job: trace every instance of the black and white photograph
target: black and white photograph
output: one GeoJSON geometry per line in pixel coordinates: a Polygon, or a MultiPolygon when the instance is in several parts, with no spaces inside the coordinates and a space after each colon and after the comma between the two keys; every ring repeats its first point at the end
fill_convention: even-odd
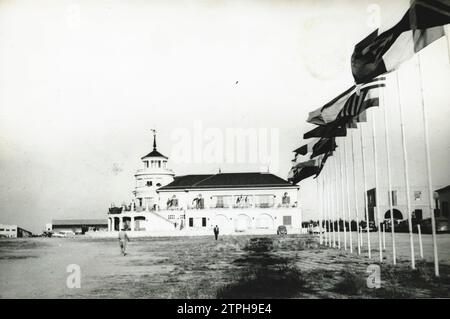
{"type": "Polygon", "coordinates": [[[208,317],[242,315],[265,317],[279,312],[276,300],[300,301],[306,299],[449,299],[450,291],[450,0],[0,0],[0,299],[155,299],[175,302],[166,314],[208,317]]]}

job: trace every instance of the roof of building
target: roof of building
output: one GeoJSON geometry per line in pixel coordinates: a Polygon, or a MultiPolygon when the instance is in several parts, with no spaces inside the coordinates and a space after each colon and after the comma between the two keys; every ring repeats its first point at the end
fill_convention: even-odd
{"type": "Polygon", "coordinates": [[[159,152],[157,151],[156,134],[156,130],[152,130],[154,134],[153,135],[153,148],[152,152],[151,152],[145,156],[140,159],[142,159],[150,157],[162,157],[166,159],[168,159],[169,158],[163,155],[159,152]]]}
{"type": "Polygon", "coordinates": [[[163,190],[189,189],[208,188],[229,188],[252,187],[285,187],[294,186],[294,185],[283,179],[273,174],[256,172],[257,173],[223,173],[204,175],[188,175],[176,177],[174,181],[171,183],[158,189],[158,191],[163,190]]]}
{"type": "Polygon", "coordinates": [[[155,149],[154,150],[145,156],[140,159],[142,159],[150,157],[162,157],[166,159],[167,159],[169,158],[165,156],[159,152],[155,149]]]}
{"type": "Polygon", "coordinates": [[[435,191],[439,193],[440,192],[449,191],[450,189],[450,185],[447,186],[442,188],[435,191]]]}
{"type": "Polygon", "coordinates": [[[53,226],[64,225],[73,225],[71,226],[80,225],[107,225],[107,223],[108,223],[106,219],[64,219],[60,220],[52,220],[52,224],[53,226]]]}
{"type": "Polygon", "coordinates": [[[29,234],[32,234],[32,232],[20,227],[17,227],[17,230],[20,231],[25,232],[29,234]]]}

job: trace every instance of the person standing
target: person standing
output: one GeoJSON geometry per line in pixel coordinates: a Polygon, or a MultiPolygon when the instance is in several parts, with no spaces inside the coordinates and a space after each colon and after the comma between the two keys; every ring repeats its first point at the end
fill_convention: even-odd
{"type": "Polygon", "coordinates": [[[129,242],[130,241],[125,228],[123,228],[120,232],[119,230],[118,240],[119,238],[119,244],[121,249],[121,253],[123,254],[124,257],[126,255],[126,251],[127,241],[129,242]]]}
{"type": "Polygon", "coordinates": [[[215,241],[216,240],[218,240],[219,231],[219,227],[216,225],[213,230],[214,230],[215,241]]]}

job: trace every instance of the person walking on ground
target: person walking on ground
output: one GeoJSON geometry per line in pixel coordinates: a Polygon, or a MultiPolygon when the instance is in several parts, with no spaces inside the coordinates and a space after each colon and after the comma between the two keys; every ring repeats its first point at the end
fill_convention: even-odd
{"type": "Polygon", "coordinates": [[[215,241],[216,240],[218,240],[219,231],[219,227],[216,225],[213,230],[214,230],[215,241]]]}
{"type": "Polygon", "coordinates": [[[126,228],[124,228],[120,231],[119,232],[119,236],[118,236],[120,248],[121,248],[121,252],[123,255],[124,256],[126,255],[126,251],[127,241],[129,242],[130,241],[128,236],[126,232],[126,228]]]}

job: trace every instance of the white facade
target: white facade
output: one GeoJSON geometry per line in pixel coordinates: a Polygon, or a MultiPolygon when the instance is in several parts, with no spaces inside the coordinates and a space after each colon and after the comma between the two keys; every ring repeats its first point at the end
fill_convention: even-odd
{"type": "Polygon", "coordinates": [[[179,190],[159,192],[158,201],[158,209],[152,210],[146,209],[137,211],[135,206],[122,208],[122,214],[108,214],[108,223],[110,232],[124,228],[125,223],[133,231],[148,232],[171,231],[175,232],[196,230],[200,232],[205,231],[211,231],[214,226],[218,225],[222,234],[241,233],[259,233],[263,229],[275,234],[278,226],[285,225],[290,232],[299,232],[302,224],[301,210],[297,205],[298,187],[294,187],[252,189],[248,188],[222,189],[198,189],[189,191],[179,190]],[[192,201],[200,196],[205,199],[203,205],[197,207],[192,201]],[[178,206],[167,206],[168,199],[178,199],[178,206]],[[239,197],[245,201],[238,201],[239,197]],[[290,203],[286,203],[288,197],[290,203]]]}
{"type": "MultiPolygon", "coordinates": [[[[426,186],[411,186],[409,196],[412,218],[426,219],[431,217],[430,206],[430,202],[428,190],[426,186]]],[[[403,220],[408,218],[406,190],[404,187],[393,187],[392,190],[393,209],[401,213],[403,220]]],[[[381,221],[389,216],[389,191],[387,187],[381,187],[376,191],[377,203],[379,208],[381,221]]]]}
{"type": "Polygon", "coordinates": [[[172,189],[163,187],[174,181],[174,172],[167,167],[168,158],[157,152],[155,139],[153,152],[142,158],[144,168],[135,173],[136,185],[133,193],[135,197],[130,205],[119,208],[111,208],[108,215],[108,231],[116,231],[126,228],[132,232],[139,232],[144,235],[161,232],[171,232],[175,235],[185,232],[196,234],[210,233],[215,225],[218,225],[222,234],[239,233],[276,233],[278,226],[283,225],[291,232],[299,232],[301,228],[301,211],[298,205],[298,194],[299,186],[293,185],[271,174],[257,173],[241,173],[245,174],[254,174],[262,179],[269,177],[279,181],[277,185],[229,185],[221,187],[210,186],[205,188],[189,186],[172,189]]]}
{"type": "Polygon", "coordinates": [[[0,237],[15,238],[17,238],[17,225],[10,225],[0,224],[0,237]]]}

